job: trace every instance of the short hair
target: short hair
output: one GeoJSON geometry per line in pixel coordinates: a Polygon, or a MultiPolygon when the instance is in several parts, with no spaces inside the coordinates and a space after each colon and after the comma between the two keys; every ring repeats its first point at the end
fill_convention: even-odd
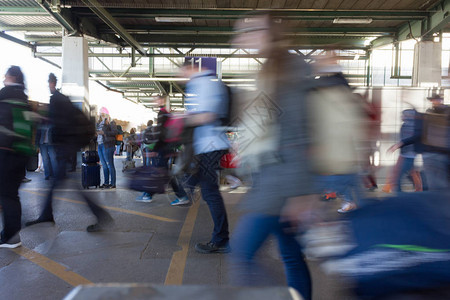
{"type": "Polygon", "coordinates": [[[147,123],[147,126],[152,126],[153,124],[153,120],[149,120],[147,123]]]}
{"type": "Polygon", "coordinates": [[[57,81],[57,78],[54,73],[50,73],[49,75],[48,82],[55,83],[56,85],[57,81]]]}
{"type": "Polygon", "coordinates": [[[17,83],[23,85],[24,85],[24,76],[19,66],[12,65],[7,71],[6,74],[7,75],[15,78],[15,83],[17,83]]]}

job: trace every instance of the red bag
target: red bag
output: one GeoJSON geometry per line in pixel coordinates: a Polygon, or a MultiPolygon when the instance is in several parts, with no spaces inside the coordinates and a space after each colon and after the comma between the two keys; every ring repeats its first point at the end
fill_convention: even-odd
{"type": "Polygon", "coordinates": [[[223,155],[220,162],[220,166],[223,168],[228,169],[233,169],[238,167],[238,160],[235,153],[228,153],[224,155],[223,155]]]}
{"type": "Polygon", "coordinates": [[[169,143],[175,143],[182,142],[183,134],[185,126],[185,119],[181,117],[171,116],[165,121],[164,126],[165,131],[164,136],[164,142],[169,143]]]}

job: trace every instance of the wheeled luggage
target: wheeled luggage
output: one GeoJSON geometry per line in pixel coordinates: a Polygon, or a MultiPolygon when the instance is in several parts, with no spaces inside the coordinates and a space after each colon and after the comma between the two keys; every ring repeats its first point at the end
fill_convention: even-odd
{"type": "Polygon", "coordinates": [[[87,151],[83,152],[82,157],[82,163],[87,164],[91,164],[98,163],[99,161],[99,156],[98,152],[94,150],[89,150],[91,151],[87,151]]]}
{"type": "Polygon", "coordinates": [[[170,179],[167,168],[161,167],[146,166],[137,168],[131,173],[129,180],[129,188],[135,190],[152,194],[157,193],[164,193],[167,184],[169,183],[170,179]]]}
{"type": "Polygon", "coordinates": [[[100,166],[98,163],[88,164],[83,163],[82,166],[82,184],[83,188],[88,189],[88,188],[93,186],[98,187],[100,186],[100,166]]]}

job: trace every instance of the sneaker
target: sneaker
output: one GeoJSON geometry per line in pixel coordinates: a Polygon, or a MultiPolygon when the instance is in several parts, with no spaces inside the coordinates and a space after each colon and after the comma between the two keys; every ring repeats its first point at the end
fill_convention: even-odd
{"type": "Polygon", "coordinates": [[[101,189],[107,189],[111,186],[108,184],[104,184],[99,187],[101,189]]]}
{"type": "Polygon", "coordinates": [[[227,175],[226,178],[229,185],[230,189],[235,189],[241,186],[242,186],[242,184],[241,180],[236,177],[231,175],[227,175]]]}
{"type": "Polygon", "coordinates": [[[351,202],[347,202],[345,203],[344,203],[342,207],[339,209],[338,210],[339,213],[345,213],[355,210],[357,208],[355,204],[351,202]]]}
{"type": "Polygon", "coordinates": [[[95,232],[102,231],[106,228],[111,226],[114,222],[114,219],[107,213],[103,215],[98,220],[98,222],[92,225],[89,225],[86,229],[87,232],[95,232]]]}
{"type": "Polygon", "coordinates": [[[170,205],[175,206],[189,204],[190,202],[190,201],[187,196],[180,198],[176,198],[175,200],[170,203],[170,205]]]}
{"type": "Polygon", "coordinates": [[[25,178],[22,179],[22,183],[27,183],[33,181],[30,179],[25,177],[25,178]]]}
{"type": "Polygon", "coordinates": [[[116,185],[108,185],[108,187],[106,188],[111,189],[116,189],[116,185]]]}
{"type": "Polygon", "coordinates": [[[216,244],[212,242],[209,242],[204,244],[202,243],[197,243],[195,246],[195,248],[197,252],[206,254],[211,253],[227,253],[231,252],[231,249],[228,243],[227,244],[223,246],[219,246],[216,244]]]}
{"type": "Polygon", "coordinates": [[[145,193],[142,195],[137,197],[136,200],[138,202],[142,202],[149,203],[153,201],[152,196],[150,194],[146,193],[145,193]]]}
{"type": "Polygon", "coordinates": [[[16,235],[16,236],[12,238],[5,242],[2,240],[0,240],[0,248],[7,248],[11,249],[19,247],[22,245],[19,235],[16,235]]]}

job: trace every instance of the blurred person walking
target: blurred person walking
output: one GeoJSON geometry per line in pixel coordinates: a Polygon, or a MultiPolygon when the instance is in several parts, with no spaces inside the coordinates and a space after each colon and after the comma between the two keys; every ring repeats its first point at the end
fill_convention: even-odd
{"type": "Polygon", "coordinates": [[[432,105],[424,114],[419,114],[414,125],[414,135],[403,139],[389,148],[387,152],[392,152],[398,149],[413,144],[415,153],[421,153],[423,158],[423,163],[425,178],[424,191],[426,185],[429,190],[435,191],[438,190],[447,190],[450,186],[450,107],[443,104],[443,99],[438,93],[426,98],[431,101],[432,105]]]}
{"type": "MultiPolygon", "coordinates": [[[[414,162],[416,155],[413,145],[409,145],[401,148],[401,152],[399,158],[399,165],[397,170],[398,172],[395,182],[395,192],[401,192],[402,190],[401,186],[403,175],[409,174],[413,180],[415,186],[421,191],[421,182],[416,180],[421,177],[414,170],[414,162]]],[[[403,140],[410,137],[414,135],[414,127],[415,119],[417,115],[417,111],[413,109],[402,110],[402,117],[403,123],[400,130],[400,139],[403,140]]]]}
{"type": "Polygon", "coordinates": [[[241,164],[251,166],[253,170],[253,183],[250,192],[240,206],[245,213],[236,226],[232,241],[232,281],[238,285],[261,285],[259,268],[254,256],[271,234],[277,238],[281,256],[284,264],[287,284],[301,293],[304,299],[311,300],[311,277],[300,246],[296,239],[296,224],[303,211],[308,210],[318,197],[315,191],[313,174],[310,173],[309,151],[310,145],[306,96],[309,88],[308,77],[310,73],[309,67],[300,56],[289,54],[283,36],[281,24],[266,12],[247,16],[237,22],[235,27],[238,34],[233,43],[240,48],[257,49],[260,55],[266,58],[257,79],[257,96],[245,104],[246,109],[242,111],[242,127],[249,128],[243,134],[243,141],[248,143],[240,143],[241,164]]]}
{"type": "Polygon", "coordinates": [[[114,155],[116,139],[117,131],[117,126],[114,121],[110,122],[110,118],[109,115],[101,114],[101,119],[97,127],[97,136],[98,150],[99,156],[103,170],[104,178],[104,184],[99,187],[101,188],[108,189],[112,189],[116,188],[116,172],[114,162],[114,155]]]}
{"type": "Polygon", "coordinates": [[[25,92],[24,76],[19,66],[11,66],[7,71],[3,82],[5,87],[0,90],[0,200],[0,204],[2,208],[3,224],[3,228],[0,238],[0,248],[15,248],[21,246],[19,232],[21,228],[21,205],[18,191],[21,183],[25,175],[25,168],[28,161],[29,157],[34,151],[31,140],[32,136],[32,130],[31,123],[26,120],[25,115],[31,111],[28,101],[28,98],[25,92]]]}
{"type": "MultiPolygon", "coordinates": [[[[144,133],[143,141],[146,143],[153,144],[152,149],[147,148],[144,158],[146,166],[169,169],[169,156],[174,154],[175,150],[172,144],[164,142],[165,136],[165,129],[164,125],[171,115],[165,108],[166,98],[165,96],[160,95],[156,97],[156,102],[160,109],[158,113],[156,129],[150,125],[144,133]]],[[[178,205],[187,204],[190,202],[184,189],[180,183],[178,176],[172,176],[169,183],[171,186],[177,198],[171,202],[171,205],[177,204],[178,205]]],[[[136,198],[136,201],[141,202],[152,202],[153,194],[144,192],[142,196],[136,198]]],[[[149,121],[148,125],[154,123],[149,121]]]]}
{"type": "MultiPolygon", "coordinates": [[[[48,81],[51,94],[49,109],[49,117],[52,128],[52,139],[57,157],[57,172],[47,195],[42,211],[37,219],[26,223],[26,227],[43,222],[54,222],[52,203],[54,190],[63,183],[66,176],[66,165],[73,151],[87,145],[95,134],[95,128],[77,107],[72,104],[69,98],[59,92],[56,88],[57,78],[53,73],[50,73],[48,81]]],[[[103,209],[92,201],[86,192],[80,190],[80,193],[90,209],[97,219],[96,223],[88,226],[86,230],[90,232],[101,230],[103,226],[112,221],[112,217],[103,209]]]]}
{"type": "MultiPolygon", "coordinates": [[[[227,92],[222,82],[218,81],[213,71],[207,69],[201,69],[197,60],[193,57],[191,61],[186,61],[181,70],[184,76],[189,78],[186,88],[186,94],[190,96],[184,101],[187,105],[187,126],[194,127],[193,140],[194,160],[196,164],[195,170],[192,170],[187,181],[186,186],[191,194],[196,186],[200,186],[202,197],[207,204],[214,224],[213,232],[209,242],[195,244],[195,250],[201,253],[225,253],[230,251],[229,240],[228,219],[223,199],[219,189],[218,171],[221,157],[226,153],[230,146],[225,133],[220,127],[221,123],[220,119],[226,116],[228,103],[226,98],[227,92]]],[[[187,199],[177,199],[170,205],[179,205],[189,203],[187,199]]]]}
{"type": "Polygon", "coordinates": [[[334,53],[330,53],[317,59],[313,65],[315,78],[312,82],[313,86],[309,96],[309,104],[311,113],[312,147],[312,169],[318,176],[318,189],[327,192],[333,191],[342,196],[344,202],[338,212],[345,213],[355,209],[363,196],[361,188],[362,183],[359,174],[362,164],[362,140],[367,131],[365,130],[364,103],[359,95],[353,94],[348,82],[343,75],[334,53]]]}

